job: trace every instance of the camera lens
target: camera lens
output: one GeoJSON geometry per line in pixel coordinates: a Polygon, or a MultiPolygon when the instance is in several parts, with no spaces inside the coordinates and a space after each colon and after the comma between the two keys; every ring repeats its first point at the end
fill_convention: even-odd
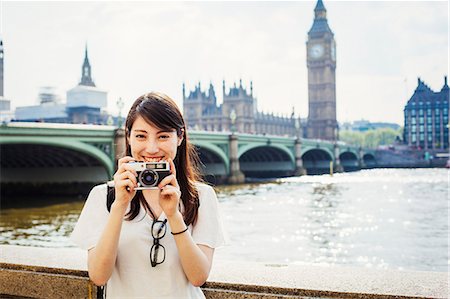
{"type": "Polygon", "coordinates": [[[140,173],[139,179],[143,187],[144,186],[155,186],[158,180],[158,174],[156,173],[152,170],[145,170],[140,173]]]}

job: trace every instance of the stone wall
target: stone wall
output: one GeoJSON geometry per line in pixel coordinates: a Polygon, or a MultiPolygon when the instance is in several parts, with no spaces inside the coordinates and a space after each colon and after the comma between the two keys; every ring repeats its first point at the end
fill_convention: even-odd
{"type": "MultiPolygon", "coordinates": [[[[208,281],[202,288],[208,299],[236,298],[258,299],[289,298],[373,298],[379,299],[396,298],[449,298],[448,273],[431,272],[379,270],[345,267],[324,267],[305,265],[246,263],[215,261],[208,281]]],[[[97,288],[89,280],[86,268],[86,252],[75,248],[41,248],[0,245],[0,298],[97,298],[97,288]]]]}

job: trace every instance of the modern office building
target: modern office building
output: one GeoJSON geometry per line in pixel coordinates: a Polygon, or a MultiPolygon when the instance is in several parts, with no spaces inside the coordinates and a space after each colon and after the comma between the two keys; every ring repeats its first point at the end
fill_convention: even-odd
{"type": "Polygon", "coordinates": [[[407,103],[404,109],[404,134],[403,138],[406,145],[419,149],[443,150],[449,148],[449,120],[448,116],[449,106],[449,87],[447,83],[447,77],[445,76],[443,86],[439,92],[435,92],[428,87],[419,77],[418,80],[418,85],[412,96],[407,103]]]}

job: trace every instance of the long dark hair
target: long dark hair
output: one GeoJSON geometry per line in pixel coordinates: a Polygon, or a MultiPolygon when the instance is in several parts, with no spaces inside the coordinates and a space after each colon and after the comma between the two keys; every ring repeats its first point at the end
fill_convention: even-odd
{"type": "MultiPolygon", "coordinates": [[[[178,147],[176,156],[173,162],[176,168],[176,176],[181,192],[181,197],[184,207],[183,219],[186,225],[194,224],[197,218],[199,203],[198,191],[194,183],[202,181],[199,169],[199,159],[198,154],[194,147],[189,141],[184,120],[182,115],[176,104],[171,98],[164,94],[157,92],[151,92],[140,97],[134,102],[129,112],[125,123],[126,155],[131,157],[131,148],[128,140],[130,136],[132,126],[138,116],[142,117],[149,123],[163,130],[176,130],[178,137],[184,137],[181,143],[178,147]]],[[[132,220],[139,214],[140,208],[140,202],[151,212],[149,205],[145,200],[142,191],[137,191],[131,202],[130,210],[126,215],[126,220],[132,220]]],[[[109,212],[115,197],[114,187],[109,189],[107,199],[107,207],[109,212]]]]}

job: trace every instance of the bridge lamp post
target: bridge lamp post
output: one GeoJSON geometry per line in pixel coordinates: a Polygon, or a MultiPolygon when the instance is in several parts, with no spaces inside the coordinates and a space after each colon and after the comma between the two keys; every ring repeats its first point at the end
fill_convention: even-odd
{"type": "Polygon", "coordinates": [[[118,123],[118,127],[119,129],[122,125],[122,118],[121,113],[124,106],[124,103],[121,97],[119,97],[119,98],[116,103],[116,104],[118,108],[119,113],[118,114],[118,120],[117,125],[118,123]]]}
{"type": "Polygon", "coordinates": [[[235,126],[235,122],[237,117],[236,113],[234,109],[232,109],[232,111],[230,113],[231,126],[231,130],[232,134],[234,134],[236,130],[235,126]]]}

